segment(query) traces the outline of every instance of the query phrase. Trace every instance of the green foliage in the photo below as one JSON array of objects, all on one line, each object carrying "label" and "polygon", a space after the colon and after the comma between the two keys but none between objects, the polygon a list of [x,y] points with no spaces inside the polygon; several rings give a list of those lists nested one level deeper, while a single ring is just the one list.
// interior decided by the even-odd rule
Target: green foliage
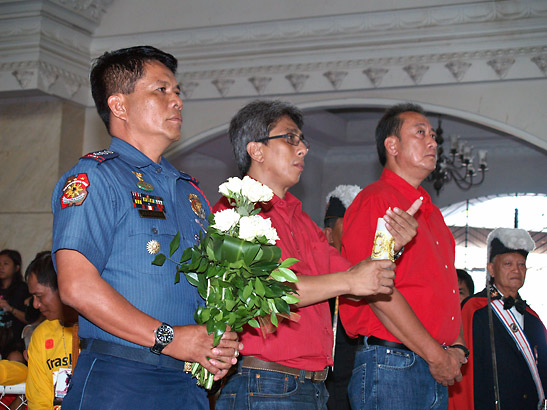
[{"label": "green foliage", "polygon": [[[210,226],[206,235],[202,237],[201,242],[184,250],[177,265],[176,282],[180,280],[181,273],[190,284],[196,287],[201,297],[206,301],[206,305],[197,308],[194,317],[197,324],[205,325],[208,333],[214,335],[214,346],[218,345],[228,326],[235,331],[241,332],[246,324],[256,328],[261,327],[257,318],[262,317],[268,318],[275,327],[279,324],[278,314],[290,315],[290,305],[299,301],[292,288],[284,283],[289,282],[297,282],[297,276],[288,268],[298,261],[292,258],[281,261],[281,249],[276,246],[250,242],[233,237],[218,231]],[[211,384],[212,376],[199,364],[192,373],[198,380],[198,384],[207,388]],[[180,247],[180,236],[178,232],[170,244],[170,258]],[[167,257],[159,253],[152,263],[162,266]]]}]

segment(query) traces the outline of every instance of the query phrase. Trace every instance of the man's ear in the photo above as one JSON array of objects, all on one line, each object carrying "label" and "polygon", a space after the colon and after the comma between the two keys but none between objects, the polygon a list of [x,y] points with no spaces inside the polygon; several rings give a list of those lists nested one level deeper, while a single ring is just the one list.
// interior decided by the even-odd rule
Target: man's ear
[{"label": "man's ear", "polygon": [[400,141],[398,137],[394,136],[388,136],[384,141],[384,146],[386,150],[386,154],[387,154],[394,157],[398,155],[399,149],[399,143]]},{"label": "man's ear", "polygon": [[493,263],[491,262],[487,264],[487,270],[491,277],[495,277],[494,274]]},{"label": "man's ear", "polygon": [[120,93],[117,93],[110,96],[107,101],[110,109],[113,116],[120,119],[125,120],[127,119],[127,115],[124,95]]},{"label": "man's ear", "polygon": [[258,142],[252,141],[248,143],[246,148],[247,152],[252,160],[260,163],[264,161],[263,151],[262,153],[263,144],[262,144]]},{"label": "man's ear", "polygon": [[329,245],[333,245],[334,242],[333,237],[333,231],[331,227],[326,227],[322,229],[326,237],[329,244]]}]

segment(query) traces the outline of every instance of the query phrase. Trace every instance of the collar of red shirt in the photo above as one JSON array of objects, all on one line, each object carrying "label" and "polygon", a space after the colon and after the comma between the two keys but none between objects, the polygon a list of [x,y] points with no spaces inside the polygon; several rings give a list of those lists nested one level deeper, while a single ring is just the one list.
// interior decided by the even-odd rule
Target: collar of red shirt
[{"label": "collar of red shirt", "polygon": [[431,212],[432,208],[431,196],[420,186],[416,189],[399,175],[388,169],[384,168],[380,180],[393,186],[412,203],[418,198],[423,197],[423,202],[418,212],[422,212],[425,214]]}]

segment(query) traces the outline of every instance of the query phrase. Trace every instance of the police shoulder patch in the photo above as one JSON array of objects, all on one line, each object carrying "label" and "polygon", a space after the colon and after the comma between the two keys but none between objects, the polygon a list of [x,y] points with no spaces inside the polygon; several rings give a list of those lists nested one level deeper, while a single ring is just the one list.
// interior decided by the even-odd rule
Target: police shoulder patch
[{"label": "police shoulder patch", "polygon": [[100,163],[104,162],[105,161],[119,156],[119,154],[115,152],[108,150],[100,150],[102,151],[98,151],[90,153],[89,153],[81,157],[80,159],[92,159]]}]

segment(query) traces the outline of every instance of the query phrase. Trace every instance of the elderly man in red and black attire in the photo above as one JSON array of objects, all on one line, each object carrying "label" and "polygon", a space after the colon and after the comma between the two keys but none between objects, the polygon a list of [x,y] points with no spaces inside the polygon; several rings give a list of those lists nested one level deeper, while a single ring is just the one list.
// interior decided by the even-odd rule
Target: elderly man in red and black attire
[{"label": "elderly man in red and black attire", "polygon": [[341,319],[349,335],[362,338],[363,346],[357,351],[353,374],[348,388],[352,409],[446,409],[448,405],[447,386],[461,379],[460,366],[466,362],[467,350],[461,334],[461,322],[458,283],[454,265],[455,242],[438,208],[432,204],[430,197],[420,184],[436,166],[436,149],[435,132],[419,106],[411,104],[402,104],[390,108],[380,121],[376,131],[377,146],[381,162],[385,167],[380,179],[359,193],[345,214],[342,241],[342,254],[352,263],[371,253],[378,219],[389,209],[405,209],[418,198],[423,197],[423,204],[415,215],[418,223],[418,233],[405,247],[401,257],[397,260],[395,286],[392,294],[367,297],[367,302],[345,301],[340,308]]},{"label": "elderly man in red and black attire", "polygon": [[[238,370],[227,382],[217,403],[216,409],[278,408],[299,410],[308,409],[326,409],[328,394],[323,383],[327,367],[332,365],[333,335],[330,320],[331,316],[327,300],[338,295],[351,294],[359,296],[391,293],[394,264],[389,261],[363,261],[352,267],[328,242],[322,231],[302,209],[301,202],[287,191],[299,181],[309,146],[301,131],[303,120],[301,111],[291,104],[278,101],[254,101],[241,109],[231,121],[229,134],[241,175],[248,175],[271,188],[274,193],[273,199],[265,205],[259,215],[270,218],[280,239],[276,244],[282,251],[282,259],[296,258],[300,261],[291,267],[299,279],[296,288],[300,299],[296,311],[300,316],[299,322],[283,321],[274,333],[263,338],[259,330],[247,327],[239,337],[244,346]],[[415,221],[409,214],[402,212],[391,220],[393,234],[406,244],[415,234]],[[230,206],[224,197],[213,208],[217,212]]]}]

